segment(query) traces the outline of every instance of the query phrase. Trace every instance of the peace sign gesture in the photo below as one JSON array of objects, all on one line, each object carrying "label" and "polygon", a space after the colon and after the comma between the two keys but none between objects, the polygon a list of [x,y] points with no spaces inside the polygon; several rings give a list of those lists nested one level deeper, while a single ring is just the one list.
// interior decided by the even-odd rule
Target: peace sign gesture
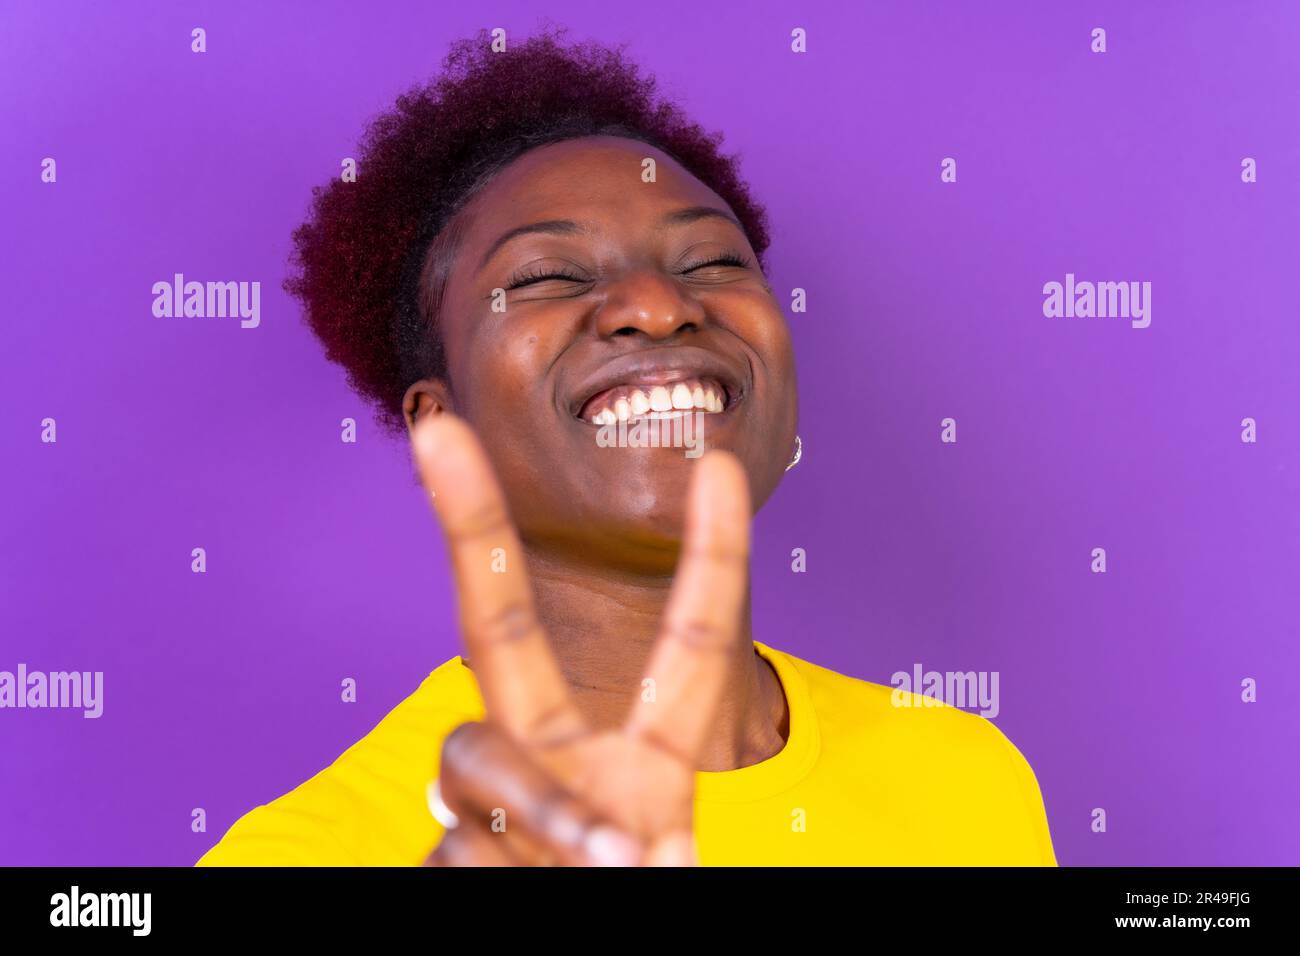
[{"label": "peace sign gesture", "polygon": [[[589,727],[573,700],[536,614],[520,542],[486,453],[467,424],[446,412],[425,416],[412,433],[415,458],[442,525],[456,578],[463,640],[484,699],[486,721],[462,725],[444,740],[440,778],[433,795],[456,820],[428,861],[430,865],[610,864],[689,865],[696,863],[692,828],[695,767],[722,697],[729,656],[735,653],[746,599],[750,509],[747,478],[737,459],[725,451],[710,451],[693,466],[682,550],[663,621],[644,676],[654,681],[653,699],[643,699],[640,686],[628,689],[631,712],[622,728],[601,731]],[[493,570],[492,555],[500,547],[508,557],[505,571]]]}]

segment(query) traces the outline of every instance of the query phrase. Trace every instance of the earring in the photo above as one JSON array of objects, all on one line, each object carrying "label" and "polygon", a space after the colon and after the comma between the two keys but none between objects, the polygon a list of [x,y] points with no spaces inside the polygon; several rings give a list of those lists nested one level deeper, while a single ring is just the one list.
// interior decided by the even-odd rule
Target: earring
[{"label": "earring", "polygon": [[787,472],[794,467],[800,462],[802,455],[802,445],[800,436],[796,433],[796,443],[793,456],[786,469]]}]

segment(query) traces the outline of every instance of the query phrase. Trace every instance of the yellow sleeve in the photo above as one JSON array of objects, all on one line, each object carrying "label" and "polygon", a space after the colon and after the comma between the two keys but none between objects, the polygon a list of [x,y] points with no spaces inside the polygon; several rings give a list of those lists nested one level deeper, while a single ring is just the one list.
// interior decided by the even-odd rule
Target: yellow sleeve
[{"label": "yellow sleeve", "polygon": [[413,866],[422,864],[444,833],[427,809],[427,785],[437,774],[442,742],[455,726],[479,715],[443,706],[428,682],[389,713],[375,728],[321,772],[271,803],[256,807],[237,820],[221,840],[198,861],[199,866]]},{"label": "yellow sleeve", "polygon": [[1057,866],[1044,803],[1040,788],[1029,762],[1001,730],[989,722],[999,737],[1011,769],[1012,786],[1016,796],[1023,803],[1025,824],[1028,831],[1026,841],[1029,846],[1033,847],[1032,858],[1025,860],[1024,865]]},{"label": "yellow sleeve", "polygon": [[345,841],[330,834],[330,823],[292,805],[303,801],[295,798],[296,789],[270,804],[258,806],[237,820],[223,838],[197,861],[196,866],[209,867],[236,866],[351,866],[359,862],[350,851]]}]

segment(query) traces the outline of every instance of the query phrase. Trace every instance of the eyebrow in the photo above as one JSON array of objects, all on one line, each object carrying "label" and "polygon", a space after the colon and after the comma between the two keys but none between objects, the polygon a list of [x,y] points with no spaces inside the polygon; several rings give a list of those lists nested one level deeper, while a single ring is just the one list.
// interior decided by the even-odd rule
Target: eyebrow
[{"label": "eyebrow", "polygon": [[[524,235],[543,234],[569,236],[589,233],[588,228],[572,220],[545,220],[513,228],[500,235],[487,249],[478,267],[480,271],[504,245]],[[659,228],[684,225],[711,218],[722,219],[744,232],[744,227],[731,213],[715,207],[699,205],[676,210],[666,215],[661,219]]]},{"label": "eyebrow", "polygon": [[517,227],[507,231],[497,238],[488,248],[477,269],[482,269],[501,247],[520,236],[532,234],[575,235],[586,233],[587,229],[575,222],[568,220],[546,220]]},{"label": "eyebrow", "polygon": [[719,218],[737,227],[743,232],[745,227],[728,211],[710,206],[699,205],[678,210],[667,215],[661,220],[661,227],[689,224],[708,218]]}]

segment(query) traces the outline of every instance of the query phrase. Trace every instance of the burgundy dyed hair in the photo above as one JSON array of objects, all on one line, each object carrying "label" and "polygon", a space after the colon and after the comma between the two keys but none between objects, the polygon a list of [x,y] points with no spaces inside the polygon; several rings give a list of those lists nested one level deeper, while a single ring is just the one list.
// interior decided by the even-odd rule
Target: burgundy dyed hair
[{"label": "burgundy dyed hair", "polygon": [[705,131],[658,95],[654,76],[642,76],[622,51],[590,43],[565,45],[562,29],[551,28],[501,53],[492,52],[488,32],[454,43],[439,77],[404,94],[369,126],[361,141],[356,182],[335,181],[315,188],[308,218],[293,234],[292,270],[284,288],[302,302],[306,318],[331,360],[345,367],[350,385],[379,409],[381,420],[397,433],[405,429],[401,406],[406,389],[418,379],[445,375],[446,363],[436,323],[442,288],[454,254],[454,229],[445,229],[456,213],[498,170],[531,148],[585,135],[617,135],[646,142],[672,157],[728,203],[742,225],[762,267],[769,240],[765,215],[738,174],[738,157],[721,153],[722,135]]}]

